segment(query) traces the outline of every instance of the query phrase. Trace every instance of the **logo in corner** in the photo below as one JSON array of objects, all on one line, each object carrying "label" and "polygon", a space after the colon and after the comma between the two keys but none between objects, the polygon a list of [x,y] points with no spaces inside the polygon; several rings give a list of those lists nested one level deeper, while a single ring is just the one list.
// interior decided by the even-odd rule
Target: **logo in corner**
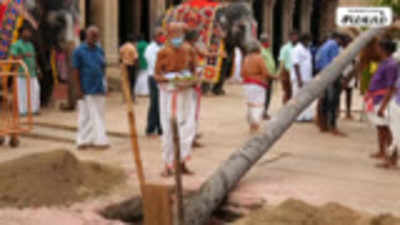
[{"label": "logo in corner", "polygon": [[340,27],[381,27],[390,26],[393,22],[393,10],[389,7],[339,7],[336,12],[336,24]]}]

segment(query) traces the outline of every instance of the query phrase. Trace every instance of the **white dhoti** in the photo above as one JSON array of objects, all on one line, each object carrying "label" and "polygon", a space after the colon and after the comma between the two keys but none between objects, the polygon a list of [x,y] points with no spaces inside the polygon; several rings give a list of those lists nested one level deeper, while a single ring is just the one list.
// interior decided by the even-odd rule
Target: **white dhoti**
[{"label": "white dhoti", "polygon": [[[196,132],[196,124],[195,120],[196,110],[195,92],[193,88],[189,88],[178,92],[176,95],[176,116],[178,125],[179,139],[180,140],[181,162],[189,160],[192,152],[192,145]],[[171,124],[173,100],[174,93],[165,89],[166,88],[160,87],[160,114],[161,124],[163,128],[162,145],[164,162],[170,167],[173,166],[174,158],[174,153],[175,147],[173,137],[173,129]]]},{"label": "white dhoti", "polygon": [[[310,121],[314,119],[316,110],[314,107],[314,104],[312,104],[302,112],[297,119],[297,121]],[[299,94],[302,89],[303,88],[300,88],[297,81],[293,81],[292,79],[292,86],[293,96],[295,96]],[[304,82],[303,85],[304,88],[308,83],[309,82]]]},{"label": "white dhoti", "polygon": [[110,145],[106,134],[105,121],[105,96],[101,95],[85,95],[84,98],[78,101],[78,123],[77,146],[103,146]]},{"label": "white dhoti", "polygon": [[[17,81],[18,91],[18,101],[19,113],[23,115],[27,114],[28,112],[28,92],[27,79],[24,77],[18,77]],[[30,92],[31,108],[31,112],[34,113],[38,113],[40,109],[40,86],[37,77],[31,77],[30,80]]]},{"label": "white dhoti", "polygon": [[378,116],[378,111],[380,110],[381,104],[379,104],[373,106],[373,110],[369,111],[367,111],[367,116],[372,125],[380,127],[381,126],[388,126],[389,124],[389,116],[388,118],[389,110],[390,106],[386,108],[385,113],[384,111],[384,116],[383,118]]},{"label": "white dhoti", "polygon": [[148,85],[148,81],[149,75],[147,71],[148,70],[140,70],[138,74],[137,80],[135,86],[135,94],[138,96],[148,96],[150,92],[149,86]]},{"label": "white dhoti", "polygon": [[393,141],[391,146],[389,149],[391,152],[392,154],[396,149],[400,148],[400,106],[396,101],[396,99],[393,99],[389,106],[388,112],[389,116],[388,115],[389,126],[392,133],[393,139]]},{"label": "white dhoti", "polygon": [[251,124],[255,124],[259,125],[262,121],[262,118],[264,109],[264,105],[266,98],[266,93],[265,88],[259,85],[255,84],[245,84],[243,85],[247,100],[248,110],[247,115],[247,119],[250,125]]}]

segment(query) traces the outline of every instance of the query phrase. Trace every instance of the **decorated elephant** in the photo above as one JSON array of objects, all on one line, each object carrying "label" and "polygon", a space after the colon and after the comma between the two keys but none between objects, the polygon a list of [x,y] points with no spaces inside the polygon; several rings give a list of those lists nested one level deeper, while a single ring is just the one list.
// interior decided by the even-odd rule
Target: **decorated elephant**
[{"label": "decorated elephant", "polygon": [[[49,103],[52,96],[54,85],[59,80],[66,80],[68,75],[68,70],[62,69],[62,65],[67,66],[69,58],[68,56],[72,50],[79,42],[79,11],[78,0],[25,0],[25,6],[36,21],[38,26],[36,32],[34,32],[34,42],[38,55],[38,63],[42,73],[41,86],[47,88],[42,88],[41,101],[45,107]],[[63,57],[57,57],[61,55]]]},{"label": "decorated elephant", "polygon": [[[79,14],[77,4],[78,0],[0,0],[0,61],[9,58],[9,48],[13,42],[17,40],[19,35],[19,29],[23,26],[30,26],[34,29],[32,41],[35,45],[37,61],[42,75],[40,81],[41,87],[41,103],[46,106],[49,102],[52,95],[54,85],[61,75],[56,59],[57,54],[68,54],[72,49],[65,46],[75,46],[77,39],[77,27]],[[7,90],[12,86],[11,78],[2,77],[0,85],[0,89]],[[13,134],[10,140],[10,145],[15,148],[19,143],[17,135]],[[8,70],[13,69],[9,66],[3,65],[0,70]],[[0,145],[4,143],[5,138],[0,136]],[[3,96],[1,100],[6,102],[10,101]],[[68,61],[63,63],[68,66]],[[69,57],[64,57],[65,61]]]},{"label": "decorated elephant", "polygon": [[196,29],[200,34],[200,40],[205,46],[212,47],[212,44],[217,43],[225,50],[227,57],[223,59],[219,58],[214,64],[205,66],[205,79],[210,83],[214,84],[213,92],[216,94],[221,94],[224,81],[230,74],[233,62],[234,52],[235,47],[239,47],[244,53],[247,45],[252,42],[257,41],[256,32],[257,34],[257,24],[254,18],[250,5],[245,1],[236,1],[227,3],[217,2],[209,0],[191,0],[181,4],[167,11],[162,20],[164,26],[171,22],[177,21],[186,23],[190,29]]},{"label": "decorated elephant", "polygon": [[[1,0],[2,17],[1,20],[3,27],[0,38],[1,40],[0,59],[4,59],[8,57],[8,49],[12,42],[18,38],[18,28],[22,26],[30,26],[34,29],[32,42],[34,43],[37,54],[37,59],[42,76],[40,80],[41,86],[41,101],[44,106],[48,105],[53,92],[54,83],[61,77],[67,75],[60,73],[65,71],[60,71],[57,62],[56,58],[58,54],[67,53],[71,50],[66,47],[76,45],[78,40],[78,24],[79,17],[78,0]],[[59,57],[65,59],[69,57]]]}]

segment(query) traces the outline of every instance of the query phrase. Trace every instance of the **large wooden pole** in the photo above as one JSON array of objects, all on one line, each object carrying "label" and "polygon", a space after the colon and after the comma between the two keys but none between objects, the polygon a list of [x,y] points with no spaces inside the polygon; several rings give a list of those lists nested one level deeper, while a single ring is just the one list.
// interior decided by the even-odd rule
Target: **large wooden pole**
[{"label": "large wooden pole", "polygon": [[145,179],[142,162],[139,147],[136,126],[136,122],[133,107],[133,103],[132,99],[131,90],[129,86],[128,73],[126,66],[122,65],[121,64],[122,78],[121,80],[122,84],[122,89],[124,97],[126,102],[128,119],[130,131],[130,136],[134,158],[135,163],[139,180],[142,195],[144,193],[143,190],[145,183]]},{"label": "large wooden pole", "polygon": [[185,224],[196,225],[204,225],[210,218],[213,212],[222,202],[227,195],[239,182],[242,178],[259,159],[266,154],[277,140],[288,130],[300,113],[314,101],[321,96],[325,89],[340,76],[345,67],[358,55],[362,48],[368,44],[373,38],[383,32],[384,28],[375,28],[363,33],[329,66],[324,70],[298,95],[293,98],[287,105],[282,108],[272,120],[268,123],[267,128],[263,133],[247,142],[244,146],[232,154],[206,182],[202,186],[199,192],[191,198],[186,200],[185,215]]}]

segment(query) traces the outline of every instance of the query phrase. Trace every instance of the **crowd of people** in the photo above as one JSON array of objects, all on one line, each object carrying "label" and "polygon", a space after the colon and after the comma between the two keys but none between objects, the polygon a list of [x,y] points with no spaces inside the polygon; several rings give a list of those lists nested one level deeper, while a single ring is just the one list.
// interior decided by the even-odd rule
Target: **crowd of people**
[{"label": "crowd of people", "polygon": [[[146,133],[148,137],[162,136],[163,157],[165,164],[162,176],[172,176],[174,168],[174,155],[175,145],[171,118],[176,116],[178,129],[182,171],[186,174],[194,173],[188,168],[187,161],[191,157],[192,147],[201,147],[198,129],[200,100],[202,93],[202,67],[198,63],[198,58],[219,55],[226,57],[225,52],[214,52],[198,44],[198,35],[181,23],[170,23],[166,29],[157,28],[149,44],[141,37],[137,39],[130,35],[120,49],[121,66],[128,71],[131,92],[134,100],[136,95],[150,95]],[[257,133],[264,120],[271,119],[268,110],[273,92],[274,81],[279,81],[283,91],[282,103],[286,104],[314,79],[319,73],[332,63],[342,50],[352,42],[351,36],[335,32],[317,47],[312,45],[312,37],[308,34],[301,34],[294,31],[289,34],[289,40],[281,49],[276,62],[271,50],[269,35],[265,33],[260,35],[259,41],[249,42],[245,49],[235,49],[235,73],[234,77],[242,83],[247,102],[247,118],[251,133]],[[343,75],[329,86],[316,104],[312,104],[299,115],[297,122],[316,122],[321,132],[328,132],[336,136],[347,136],[338,127],[337,121],[340,113],[340,97],[343,92],[346,96],[346,118],[351,119],[351,103],[353,89],[357,83],[367,87],[364,92],[366,113],[372,124],[378,129],[379,152],[371,156],[384,160],[383,168],[391,168],[397,165],[400,140],[400,87],[399,70],[400,52],[396,50],[396,43],[386,38],[376,44],[377,54],[374,58],[376,71],[370,72],[372,63],[361,63],[361,59],[353,61],[344,71]],[[76,91],[78,114],[78,126],[77,141],[78,149],[83,150],[92,148],[105,149],[110,147],[105,128],[105,107],[107,87],[105,76],[106,62],[104,52],[99,43],[99,29],[92,25],[82,35],[82,43],[70,54],[73,74],[70,79]],[[29,40],[33,32],[27,27],[21,27],[21,39],[12,45],[10,52],[13,57],[24,61],[31,75],[31,98],[33,113],[40,113],[40,89],[37,79],[40,75],[35,60],[35,50]],[[27,97],[26,78],[21,75],[18,79],[19,93],[19,110],[22,115],[27,113]],[[367,82],[361,70],[366,70],[371,76]]]},{"label": "crowd of people", "polygon": [[[362,51],[376,53],[366,64],[362,54],[348,65],[339,78],[330,84],[316,104],[312,104],[298,116],[297,122],[315,122],[322,133],[330,133],[335,136],[344,137],[348,136],[338,128],[338,120],[340,116],[340,100],[343,92],[346,100],[346,119],[353,119],[352,110],[353,89],[360,83],[361,91],[365,98],[363,106],[365,110],[361,113],[367,116],[372,125],[377,126],[378,134],[379,152],[370,156],[385,161],[377,166],[385,168],[392,168],[397,166],[398,159],[399,133],[400,81],[400,49],[396,50],[396,42],[387,37],[372,42],[374,49],[367,48]],[[334,32],[318,46],[312,45],[311,36],[294,31],[289,34],[289,42],[282,46],[279,55],[279,70],[275,72],[275,62],[270,52],[267,33],[260,36],[261,43],[252,43],[247,46],[241,74],[243,79],[243,86],[247,99],[248,112],[247,117],[251,132],[255,133],[260,128],[262,119],[269,119],[268,108],[271,97],[272,80],[280,80],[283,92],[283,105],[295,96],[339,56],[340,52],[352,42],[352,38],[349,34]],[[362,71],[367,70],[367,75]],[[265,106],[263,115],[263,106]]]}]

